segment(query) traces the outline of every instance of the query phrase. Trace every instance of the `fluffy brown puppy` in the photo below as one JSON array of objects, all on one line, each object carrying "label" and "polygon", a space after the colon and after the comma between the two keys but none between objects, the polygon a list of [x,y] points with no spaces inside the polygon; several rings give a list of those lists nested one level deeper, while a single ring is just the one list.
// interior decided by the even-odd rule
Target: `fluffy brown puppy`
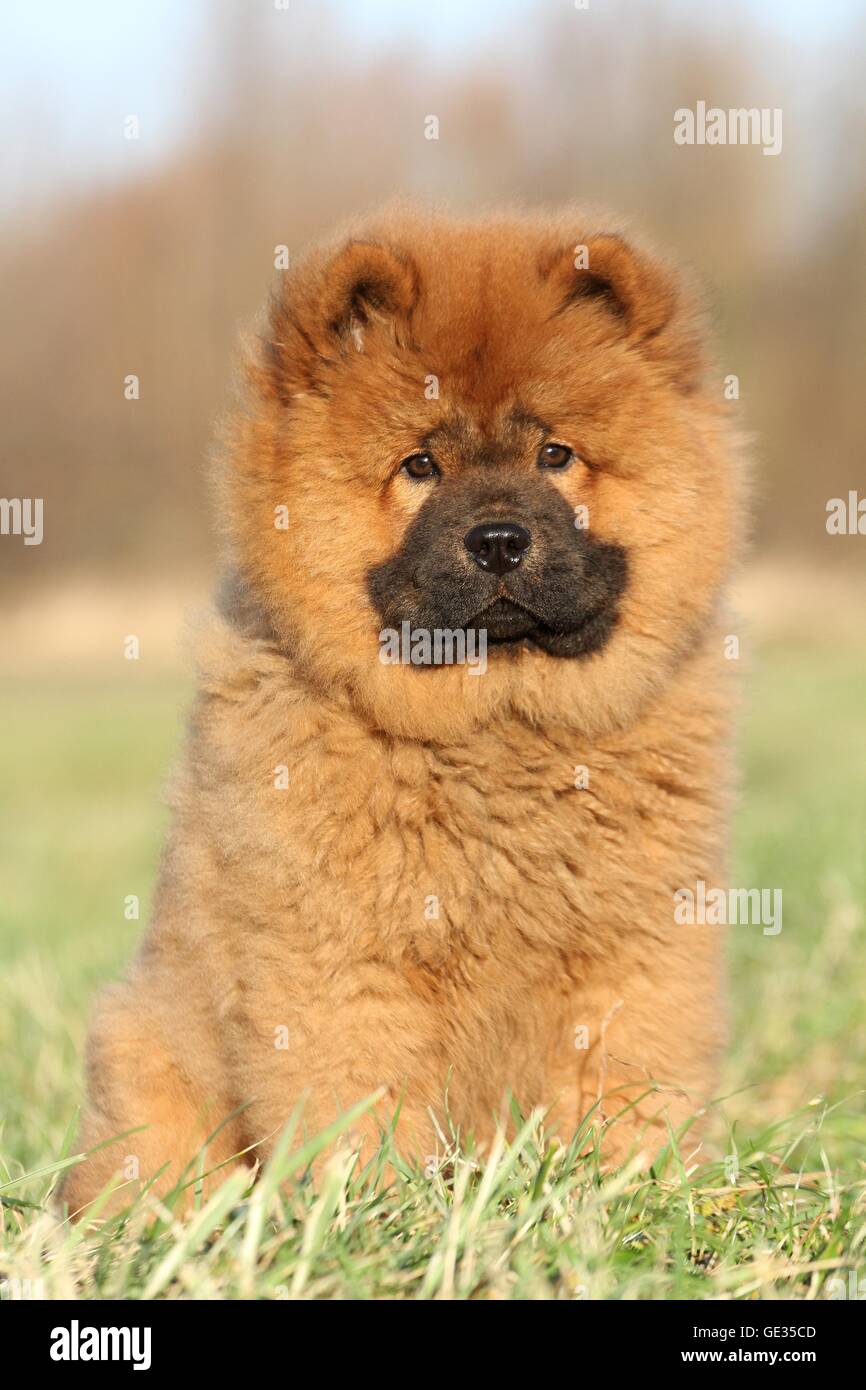
[{"label": "fluffy brown puppy", "polygon": [[[170,1187],[209,1133],[208,1167],[254,1144],[264,1154],[300,1098],[310,1133],[381,1087],[382,1118],[402,1100],[397,1140],[407,1152],[435,1153],[447,1081],[450,1122],[484,1143],[510,1094],[524,1110],[542,1106],[564,1139],[595,1106],[609,1159],[654,1146],[709,1096],[724,1032],[720,928],[676,924],[673,894],[699,881],[724,885],[729,723],[720,604],[742,514],[737,457],[719,406],[704,386],[700,337],[688,296],[664,266],[614,233],[593,231],[578,217],[506,216],[463,222],[398,210],[360,226],[285,274],[249,360],[221,471],[220,504],[230,543],[230,575],[201,644],[201,678],[151,925],[128,980],[103,996],[89,1042],[89,1101],[79,1145],[87,1149],[140,1125],[146,1128],[73,1169],[64,1195],[77,1210],[121,1171]],[[445,631],[451,657],[421,639]]]}]

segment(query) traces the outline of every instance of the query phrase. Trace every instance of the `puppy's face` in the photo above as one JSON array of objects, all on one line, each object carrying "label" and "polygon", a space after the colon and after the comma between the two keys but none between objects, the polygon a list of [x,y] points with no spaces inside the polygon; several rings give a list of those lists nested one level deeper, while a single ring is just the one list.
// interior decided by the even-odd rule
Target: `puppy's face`
[{"label": "puppy's face", "polygon": [[571,445],[560,441],[554,428],[515,403],[501,413],[494,429],[485,433],[471,411],[454,414],[425,435],[421,450],[401,463],[399,487],[409,480],[409,501],[416,509],[395,552],[369,570],[368,592],[385,626],[396,629],[408,621],[412,629],[482,631],[493,649],[530,643],[551,654],[575,658],[600,650],[611,635],[626,577],[626,554],[620,545],[600,539],[582,524],[583,512],[574,509],[553,476],[586,466]]},{"label": "puppy's face", "polygon": [[[529,220],[461,225],[406,217],[370,229],[333,252],[316,254],[288,279],[274,304],[261,358],[251,368],[252,406],[239,427],[229,469],[229,510],[239,567],[280,635],[315,680],[343,692],[383,727],[418,737],[447,737],[508,712],[596,731],[626,723],[670,674],[707,625],[729,560],[735,488],[718,418],[699,391],[698,343],[670,275],[615,236],[582,236],[574,227]],[[382,664],[382,630],[485,634],[486,674],[450,665]]]}]

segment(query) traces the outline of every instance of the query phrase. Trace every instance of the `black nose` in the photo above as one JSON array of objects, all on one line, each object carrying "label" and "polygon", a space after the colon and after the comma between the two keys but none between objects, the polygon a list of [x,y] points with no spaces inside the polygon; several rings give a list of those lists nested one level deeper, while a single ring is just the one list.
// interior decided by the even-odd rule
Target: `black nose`
[{"label": "black nose", "polygon": [[531,533],[525,528],[513,522],[496,522],[476,525],[464,536],[464,544],[474,560],[482,569],[501,575],[520,565],[524,554],[531,544]]}]

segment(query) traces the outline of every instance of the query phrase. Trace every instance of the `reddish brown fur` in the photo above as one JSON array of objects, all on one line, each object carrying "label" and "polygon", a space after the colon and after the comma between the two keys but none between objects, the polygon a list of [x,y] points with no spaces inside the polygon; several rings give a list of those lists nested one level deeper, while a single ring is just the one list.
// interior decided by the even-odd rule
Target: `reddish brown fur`
[{"label": "reddish brown fur", "polygon": [[[636,1141],[650,1147],[709,1095],[724,1034],[720,929],[674,925],[673,892],[698,880],[724,885],[729,750],[720,604],[742,512],[738,465],[724,420],[702,384],[701,338],[686,294],[664,266],[615,235],[592,233],[575,217],[506,216],[461,223],[398,209],[311,254],[284,282],[246,371],[245,400],[233,423],[220,492],[237,582],[201,639],[201,683],[153,920],[128,982],[109,990],[100,1007],[89,1048],[90,1099],[80,1144],[89,1147],[138,1124],[149,1128],[118,1147],[138,1154],[143,1178],[168,1164],[158,1186],[167,1188],[207,1132],[246,1103],[207,1151],[210,1164],[260,1140],[264,1152],[303,1093],[310,1131],[381,1086],[389,1110],[405,1092],[398,1135],[408,1150],[435,1152],[447,1074],[452,1121],[484,1142],[508,1092],[525,1108],[543,1106],[564,1138],[604,1091],[607,1116],[658,1084],[605,1138],[614,1160]],[[418,488],[396,471],[427,430],[457,412],[473,439],[495,439],[515,401],[548,421],[592,466],[579,463],[554,481],[570,505],[589,505],[592,532],[627,549],[630,576],[618,625],[604,649],[585,659],[559,659],[529,647],[493,654],[483,679],[458,666],[423,672],[377,661],[379,623],[367,596],[366,573],[393,553],[420,503]],[[78,1209],[117,1172],[121,1155],[111,1146],[72,1172],[65,1196]],[[575,245],[589,246],[589,271],[574,270]],[[291,532],[274,528],[274,507],[288,506]],[[424,399],[428,374],[439,377],[440,399]],[[289,790],[274,788],[276,766],[289,767]],[[589,1050],[574,1048],[576,1026],[589,1027]],[[575,766],[589,768],[589,788],[574,788]],[[288,1027],[289,1050],[274,1048],[277,1026]],[[424,916],[430,894],[440,901],[438,921]]]}]

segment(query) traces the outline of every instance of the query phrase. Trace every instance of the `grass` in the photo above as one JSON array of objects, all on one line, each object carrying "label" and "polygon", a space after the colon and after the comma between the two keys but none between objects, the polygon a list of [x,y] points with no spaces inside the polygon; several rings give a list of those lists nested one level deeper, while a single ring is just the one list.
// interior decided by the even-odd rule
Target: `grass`
[{"label": "grass", "polygon": [[[751,926],[731,929],[733,1040],[715,1122],[716,1158],[696,1164],[676,1135],[651,1167],[601,1175],[593,1154],[553,1145],[534,1114],[484,1158],[454,1148],[434,1171],[410,1165],[384,1134],[380,1151],[363,1170],[347,1147],[338,1148],[319,1180],[284,1181],[307,1164],[326,1139],[306,1141],[299,1115],[287,1125],[281,1148],[250,1190],[233,1177],[184,1222],[146,1193],[123,1217],[69,1229],[52,1216],[48,1202],[74,1129],[87,1011],[95,987],[123,969],[146,918],[164,824],[159,795],[177,743],[186,691],[176,680],[145,682],[134,664],[109,682],[12,681],[0,699],[0,817],[6,827],[0,852],[2,1122],[0,1164],[0,1293],[93,1298],[386,1298],[591,1299],[827,1298],[842,1286],[829,1282],[866,1269],[866,1035],[863,921],[866,898],[866,722],[866,649],[770,643],[749,674],[743,733],[744,789],[736,826],[735,882],[783,889],[784,931],[774,938]],[[125,916],[128,895],[140,897],[140,921]],[[397,1172],[390,1185],[382,1175],[386,1162]]]}]

